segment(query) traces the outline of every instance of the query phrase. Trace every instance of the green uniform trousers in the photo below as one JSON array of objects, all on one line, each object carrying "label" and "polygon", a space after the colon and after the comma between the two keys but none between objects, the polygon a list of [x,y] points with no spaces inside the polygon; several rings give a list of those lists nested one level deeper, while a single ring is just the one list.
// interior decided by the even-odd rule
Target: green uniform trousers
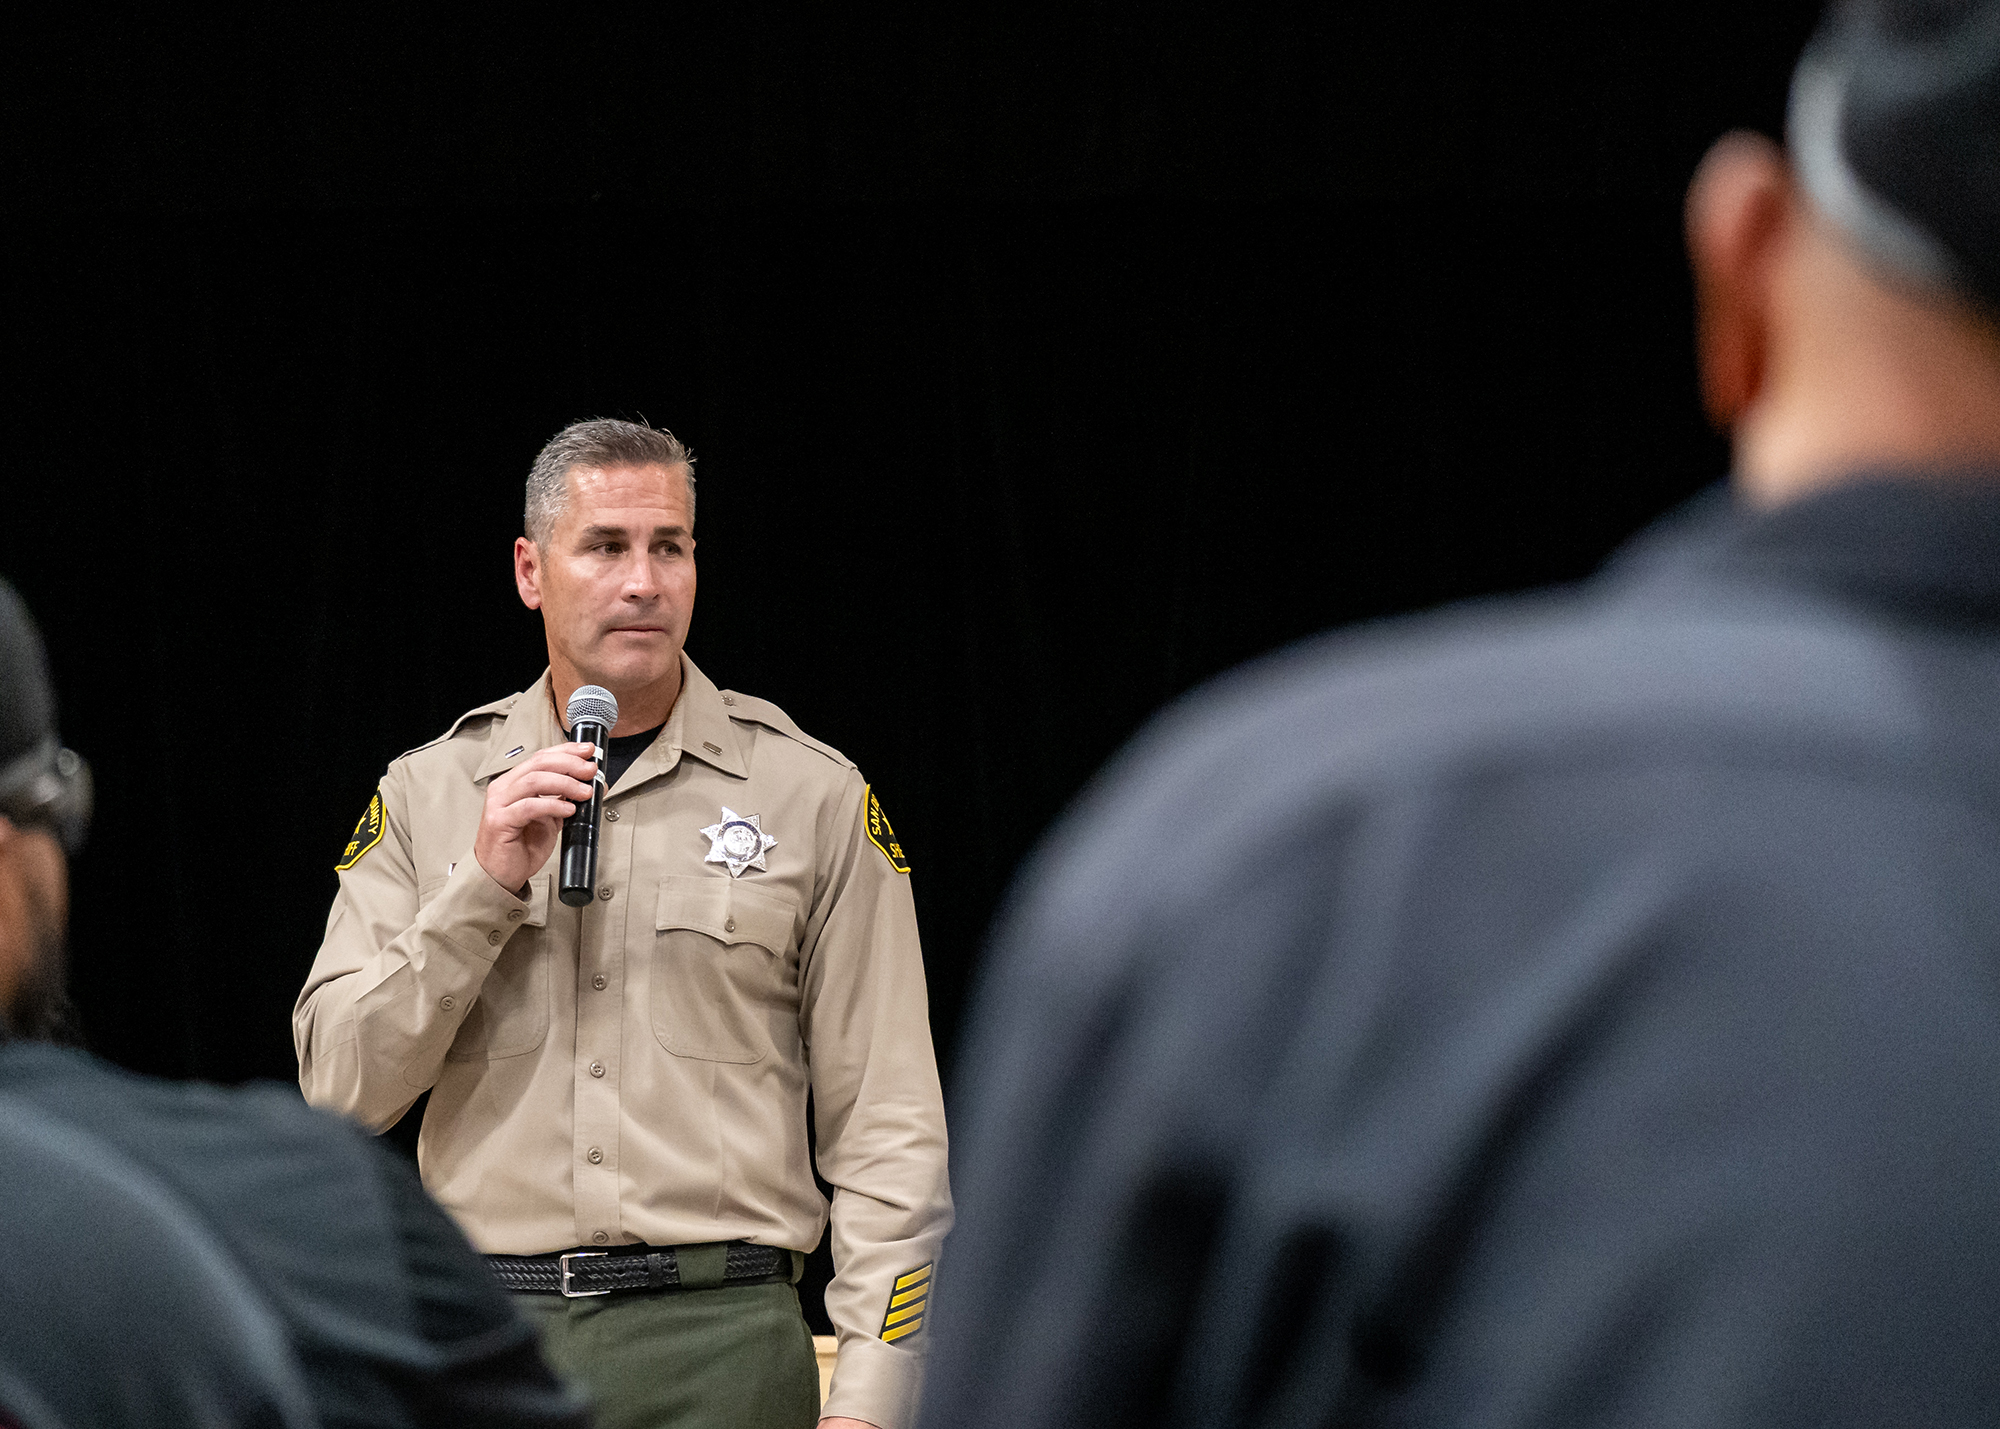
[{"label": "green uniform trousers", "polygon": [[583,1298],[517,1293],[510,1298],[538,1329],[545,1354],[556,1371],[586,1392],[599,1429],[811,1429],[819,1415],[819,1378],[810,1335],[792,1284],[628,1292]]}]

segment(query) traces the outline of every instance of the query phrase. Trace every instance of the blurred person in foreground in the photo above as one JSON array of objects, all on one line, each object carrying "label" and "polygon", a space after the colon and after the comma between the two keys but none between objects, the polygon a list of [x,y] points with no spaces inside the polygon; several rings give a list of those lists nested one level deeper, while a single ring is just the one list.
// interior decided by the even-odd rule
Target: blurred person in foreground
[{"label": "blurred person in foreground", "polygon": [[47,1040],[68,1028],[62,957],[68,906],[66,855],[82,842],[90,801],[88,769],[60,744],[41,642],[19,597],[0,582],[0,1193],[0,1424],[182,1423],[353,1426],[583,1426],[586,1413],[540,1359],[532,1329],[517,1317],[480,1259],[399,1158],[338,1118],[308,1109],[291,1089],[274,1085],[230,1090],[139,1077]]},{"label": "blurred person in foreground", "polygon": [[[177,1197],[128,1159],[7,1096],[0,1096],[0,1258],[12,1273],[0,1276],[0,1429],[107,1429],[130,1425],[200,1425],[207,1429],[307,1429],[319,1423],[282,1325],[214,1236],[186,1214]],[[0,880],[11,880],[8,831],[0,832]]]},{"label": "blurred person in foreground", "polygon": [[944,1429],[1065,1424],[1812,1425],[1990,1423],[2000,1403],[2000,314],[2000,3],[1850,4],[1831,11],[1795,75],[1787,147],[1733,134],[1703,161],[1687,205],[1704,397],[1735,440],[1733,488],[1674,515],[1583,588],[1467,609],[1296,648],[1212,687],[1157,723],[1104,775],[1037,857],[997,939],[975,1016],[959,1103],[961,1227],[946,1250],[925,1423]]}]

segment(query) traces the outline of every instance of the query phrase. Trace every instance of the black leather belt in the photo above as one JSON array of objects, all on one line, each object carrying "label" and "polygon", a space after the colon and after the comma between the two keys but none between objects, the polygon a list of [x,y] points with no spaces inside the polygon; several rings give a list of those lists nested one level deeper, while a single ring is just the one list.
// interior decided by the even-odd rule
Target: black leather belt
[{"label": "black leather belt", "polygon": [[[617,1251],[579,1251],[537,1256],[487,1255],[488,1264],[504,1287],[513,1291],[554,1294],[572,1298],[624,1291],[674,1288],[683,1283],[675,1249],[636,1246]],[[738,1241],[727,1243],[722,1282],[735,1284],[793,1279],[792,1251]]]}]

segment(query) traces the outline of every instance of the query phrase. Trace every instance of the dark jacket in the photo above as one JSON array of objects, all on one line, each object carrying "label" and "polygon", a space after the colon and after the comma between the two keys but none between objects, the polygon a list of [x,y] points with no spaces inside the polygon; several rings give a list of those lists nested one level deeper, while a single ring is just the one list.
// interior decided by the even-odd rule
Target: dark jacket
[{"label": "dark jacket", "polygon": [[12,1098],[0,1097],[0,1379],[0,1425],[7,1429],[121,1429],[141,1425],[190,1425],[210,1429],[316,1429],[318,1422],[283,1327],[213,1235],[184,1211],[179,1198],[127,1158]]},{"label": "dark jacket", "polygon": [[1105,774],[1037,856],[992,951],[954,1099],[962,1218],[942,1261],[926,1425],[1814,1425],[1990,1422],[2000,1390],[2000,478],[1866,481],[1760,516],[1713,497],[1664,524],[1591,584],[1306,644],[1214,686],[1159,721]]},{"label": "dark jacket", "polygon": [[[321,1423],[326,1426],[578,1426],[587,1422],[580,1400],[558,1382],[541,1359],[534,1335],[449,1218],[425,1196],[413,1168],[353,1126],[304,1106],[293,1089],[268,1085],[231,1090],[138,1077],[76,1051],[16,1041],[0,1045],[0,1107],[29,1107],[66,1129],[79,1145],[107,1149],[143,1170],[179,1202],[177,1209],[208,1229],[275,1315],[288,1338]],[[49,1279],[49,1296],[102,1297],[108,1306],[129,1290],[117,1281]],[[53,1196],[41,1205],[7,1205],[5,1213],[63,1226],[76,1210]],[[69,1224],[71,1237],[90,1238],[100,1227]],[[140,1279],[153,1272],[143,1260],[129,1272]]]}]

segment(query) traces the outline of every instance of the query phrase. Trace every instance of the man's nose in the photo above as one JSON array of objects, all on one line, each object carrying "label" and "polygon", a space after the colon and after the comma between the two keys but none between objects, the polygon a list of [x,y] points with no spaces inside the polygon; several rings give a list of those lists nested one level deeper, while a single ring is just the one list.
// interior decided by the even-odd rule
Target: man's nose
[{"label": "man's nose", "polygon": [[628,599],[646,599],[656,597],[659,593],[659,581],[652,562],[641,552],[635,552],[625,563],[621,592]]}]

